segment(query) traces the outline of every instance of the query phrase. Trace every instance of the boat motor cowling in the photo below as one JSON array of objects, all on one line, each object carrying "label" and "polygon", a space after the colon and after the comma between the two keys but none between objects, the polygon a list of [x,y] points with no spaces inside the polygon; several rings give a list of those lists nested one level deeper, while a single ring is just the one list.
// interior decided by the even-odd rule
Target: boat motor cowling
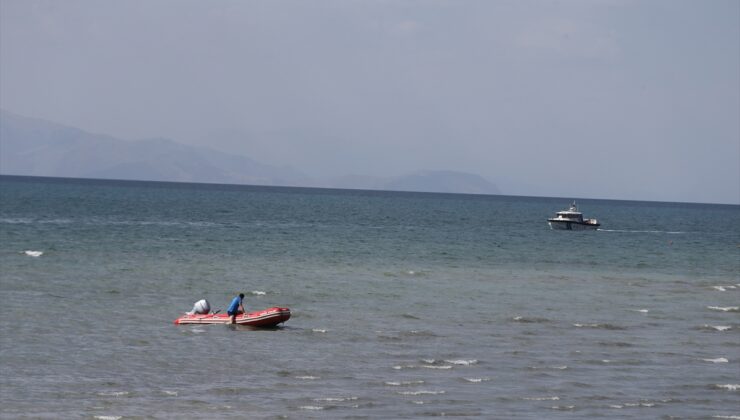
[{"label": "boat motor cowling", "polygon": [[210,311],[210,305],[206,299],[203,299],[198,301],[194,304],[193,309],[187,314],[208,314]]}]

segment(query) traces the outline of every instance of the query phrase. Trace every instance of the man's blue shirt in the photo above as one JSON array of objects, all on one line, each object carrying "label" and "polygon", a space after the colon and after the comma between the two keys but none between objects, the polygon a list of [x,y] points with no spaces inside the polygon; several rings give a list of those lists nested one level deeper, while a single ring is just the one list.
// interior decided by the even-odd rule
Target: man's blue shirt
[{"label": "man's blue shirt", "polygon": [[236,296],[231,302],[228,308],[227,312],[230,314],[236,313],[238,309],[241,302],[240,296]]}]

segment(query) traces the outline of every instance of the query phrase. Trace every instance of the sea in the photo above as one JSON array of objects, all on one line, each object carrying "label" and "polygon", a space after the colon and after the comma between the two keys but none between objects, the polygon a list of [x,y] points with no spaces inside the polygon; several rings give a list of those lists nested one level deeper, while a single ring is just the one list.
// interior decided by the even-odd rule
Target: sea
[{"label": "sea", "polygon": [[[491,419],[740,419],[740,206],[728,205],[576,199],[581,212],[602,222],[598,231],[554,231],[545,220],[571,204],[573,197],[551,198],[67,179],[1,176],[0,193],[0,418],[162,419],[181,418],[238,419],[376,418],[404,419],[442,416]],[[176,325],[172,322],[203,298],[221,312],[242,291],[248,311],[278,306],[291,308],[292,318],[275,329],[225,325]]]}]

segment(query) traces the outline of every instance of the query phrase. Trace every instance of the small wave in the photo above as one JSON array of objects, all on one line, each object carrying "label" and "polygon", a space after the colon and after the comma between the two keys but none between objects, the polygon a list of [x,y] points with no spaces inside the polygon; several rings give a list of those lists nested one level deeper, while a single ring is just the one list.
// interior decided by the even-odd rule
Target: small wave
[{"label": "small wave", "polygon": [[463,378],[463,380],[464,380],[471,383],[478,383],[490,381],[490,378],[486,378],[488,377],[484,378]]},{"label": "small wave", "polygon": [[568,369],[568,365],[555,365],[553,366],[530,366],[529,369],[534,370],[549,369],[560,370],[564,370]]},{"label": "small wave", "polygon": [[644,402],[640,402],[638,403],[623,403],[624,407],[654,407],[655,405],[654,403]]},{"label": "small wave", "polygon": [[723,331],[727,331],[732,329],[732,327],[730,326],[721,326],[723,325],[714,326],[705,324],[702,328],[705,329],[709,329],[718,331],[722,332]]},{"label": "small wave", "polygon": [[326,329],[321,329],[316,328],[312,329],[312,332],[319,333],[327,333],[328,330]]},{"label": "small wave", "polygon": [[445,362],[454,365],[462,365],[466,366],[473,365],[478,363],[478,360],[474,359],[471,359],[467,360],[445,360]]},{"label": "small wave", "polygon": [[541,401],[552,400],[554,401],[559,400],[561,399],[557,396],[549,396],[545,397],[525,397],[521,398],[524,400]]},{"label": "small wave", "polygon": [[338,402],[353,401],[358,400],[358,397],[351,396],[353,397],[333,397],[319,398],[313,399],[313,401],[318,402]]},{"label": "small wave", "polygon": [[733,285],[715,285],[717,286],[712,286],[712,288],[718,291],[724,292],[728,290],[729,289],[737,289],[737,286]]},{"label": "small wave", "polygon": [[552,406],[551,409],[556,410],[566,411],[573,410],[575,409],[575,405],[567,405],[563,406]]},{"label": "small wave", "polygon": [[732,391],[736,391],[740,389],[740,384],[715,384],[714,383],[713,388],[718,389],[720,389]]},{"label": "small wave", "polygon": [[640,233],[663,234],[685,234],[688,232],[682,231],[670,231],[648,230],[627,230],[605,229],[598,229],[598,231],[602,232],[606,232],[629,233]]},{"label": "small wave", "polygon": [[300,406],[299,409],[304,410],[323,410],[324,408],[325,407],[317,406]]},{"label": "small wave", "polygon": [[28,256],[33,257],[39,257],[43,255],[44,253],[43,251],[27,250],[26,249],[23,253]]},{"label": "small wave", "polygon": [[531,317],[515,316],[511,319],[516,322],[527,323],[545,323],[550,322],[550,320],[546,318],[538,317]]},{"label": "small wave", "polygon": [[436,391],[424,390],[419,390],[417,391],[398,391],[397,393],[401,395],[410,395],[414,396],[421,395],[437,395],[444,394],[447,392],[443,390]]},{"label": "small wave", "polygon": [[316,376],[306,375],[302,375],[304,376],[297,376],[293,377],[296,379],[305,380],[314,380],[321,379],[320,377]]},{"label": "small wave", "polygon": [[120,397],[129,395],[129,392],[125,391],[114,391],[112,392],[100,392],[97,394],[98,396],[109,397]]},{"label": "small wave", "polygon": [[176,391],[171,391],[166,390],[162,391],[163,394],[169,396],[178,396],[178,392]]},{"label": "small wave", "polygon": [[727,363],[729,362],[727,358],[721,357],[720,358],[710,359],[700,359],[703,361],[714,363]]},{"label": "small wave", "polygon": [[425,383],[425,381],[421,380],[416,380],[412,381],[390,381],[384,382],[385,385],[392,386],[411,386],[420,385]]},{"label": "small wave", "polygon": [[453,367],[450,365],[423,365],[420,367],[428,369],[441,369],[443,370],[450,369]]},{"label": "small wave", "polygon": [[624,330],[627,328],[620,326],[616,325],[607,323],[603,324],[597,323],[583,324],[579,323],[575,323],[572,325],[578,328],[592,328],[596,329],[615,330]]},{"label": "small wave", "polygon": [[391,367],[395,370],[412,369],[414,369],[418,366],[412,365],[398,365]]},{"label": "small wave", "polygon": [[724,419],[740,419],[740,415],[715,415],[711,417],[713,418]]},{"label": "small wave", "polygon": [[740,307],[736,306],[729,307],[709,306],[707,306],[708,309],[725,312],[740,312]]},{"label": "small wave", "polygon": [[637,309],[633,310],[633,311],[641,313],[649,313],[649,310],[647,309]]},{"label": "small wave", "polygon": [[255,290],[250,292],[251,294],[257,296],[261,296],[266,295],[266,292],[262,291],[259,291]]},{"label": "small wave", "polygon": [[122,416],[109,416],[101,415],[97,415],[92,418],[99,420],[118,420],[122,419]]}]

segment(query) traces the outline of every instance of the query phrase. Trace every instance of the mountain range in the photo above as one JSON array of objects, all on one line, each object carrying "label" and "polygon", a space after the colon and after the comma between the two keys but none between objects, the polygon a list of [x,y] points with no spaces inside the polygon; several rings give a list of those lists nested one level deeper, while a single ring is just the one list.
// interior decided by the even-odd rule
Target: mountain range
[{"label": "mountain range", "polygon": [[0,175],[11,175],[186,182],[363,189],[488,194],[500,194],[496,186],[478,175],[452,171],[423,171],[392,177],[378,177],[351,175],[329,179],[317,179],[291,168],[263,164],[247,157],[222,152],[208,148],[185,145],[168,139],[158,138],[132,141],[119,139],[108,135],[95,134],[76,128],[39,119],[24,117],[2,110],[0,114]]}]

